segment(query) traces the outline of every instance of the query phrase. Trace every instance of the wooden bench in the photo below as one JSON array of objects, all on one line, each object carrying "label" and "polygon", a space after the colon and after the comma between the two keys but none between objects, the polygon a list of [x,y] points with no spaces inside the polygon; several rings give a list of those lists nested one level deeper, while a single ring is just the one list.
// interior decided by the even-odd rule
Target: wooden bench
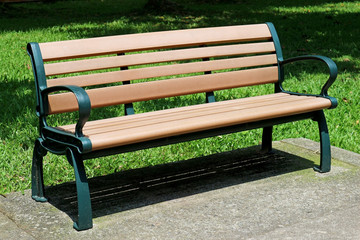
[{"label": "wooden bench", "polygon": [[[261,24],[156,32],[42,43],[28,43],[27,50],[32,62],[36,88],[36,112],[39,118],[40,137],[35,142],[32,170],[32,197],[37,201],[45,201],[42,168],[42,160],[47,152],[66,156],[75,171],[78,205],[78,220],[74,222],[74,227],[79,230],[92,228],[92,215],[90,195],[83,160],[176,143],[263,127],[262,150],[268,153],[272,148],[272,135],[273,125],[305,119],[312,119],[318,122],[321,140],[321,165],[315,169],[321,172],[330,171],[330,145],[326,121],[322,110],[336,107],[337,101],[326,93],[337,77],[337,65],[327,57],[312,55],[304,56],[283,60],[279,39],[272,23]],[[283,89],[284,73],[284,65],[297,60],[322,60],[329,68],[330,74],[319,95],[312,95],[289,92]],[[198,93],[204,93],[206,103],[154,111],[136,114],[132,103]],[[274,84],[273,94],[215,102],[215,91],[261,84]],[[124,116],[115,116],[98,120],[88,121],[92,109],[115,105],[123,105],[125,110]],[[76,111],[79,116],[75,124],[63,126],[49,126],[47,120],[50,115]]]}]

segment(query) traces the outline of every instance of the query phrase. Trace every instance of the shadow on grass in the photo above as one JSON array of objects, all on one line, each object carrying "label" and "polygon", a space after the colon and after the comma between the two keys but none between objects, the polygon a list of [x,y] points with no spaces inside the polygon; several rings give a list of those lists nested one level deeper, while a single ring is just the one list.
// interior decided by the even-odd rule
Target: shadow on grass
[{"label": "shadow on grass", "polygon": [[[28,128],[26,126],[30,125],[37,128],[38,122],[35,113],[35,100],[34,83],[26,80],[22,80],[20,81],[10,81],[0,82],[0,130],[0,138],[6,139],[10,136],[16,134],[16,131],[21,131]],[[17,136],[22,138],[26,138],[29,136]],[[27,140],[25,144],[29,144]],[[16,129],[13,127],[16,126]]]},{"label": "shadow on grass", "polygon": [[[254,146],[249,148],[202,157],[178,162],[131,170],[106,176],[89,179],[93,212],[93,217],[95,218],[162,202],[223,188],[296,171],[311,168],[314,163],[306,159],[286,153],[282,151],[276,150],[271,154],[259,154],[259,146]],[[50,203],[57,208],[67,214],[75,221],[77,212],[77,202],[76,191],[74,182],[72,182],[46,188],[46,194]]]},{"label": "shadow on grass", "polygon": [[[256,1],[242,0],[225,3],[221,1],[176,1],[185,7],[186,11],[180,12],[152,12],[145,9],[146,0],[133,1],[129,0],[119,1],[93,1],[62,1],[18,4],[3,12],[0,18],[0,31],[25,31],[39,29],[48,29],[52,31],[66,32],[71,39],[84,38],[131,33],[175,29],[243,24],[270,22],[274,23],[278,31],[286,57],[302,54],[316,53],[334,58],[340,55],[348,54],[358,58],[360,52],[356,49],[360,35],[357,24],[360,20],[360,13],[346,11],[346,3],[352,3],[357,1],[346,1],[343,10],[341,6],[330,6],[344,1],[337,0],[295,1],[291,0],[279,1],[268,1],[264,0]],[[43,36],[46,42],[47,37]]]}]

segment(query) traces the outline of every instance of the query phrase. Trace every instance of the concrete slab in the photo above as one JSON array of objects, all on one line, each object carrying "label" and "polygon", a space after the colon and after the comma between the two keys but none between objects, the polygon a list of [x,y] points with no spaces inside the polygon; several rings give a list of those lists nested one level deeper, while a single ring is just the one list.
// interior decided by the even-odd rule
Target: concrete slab
[{"label": "concrete slab", "polygon": [[[94,228],[86,231],[78,232],[72,228],[72,219],[76,219],[76,198],[73,182],[47,188],[47,196],[51,197],[48,203],[37,203],[31,199],[29,190],[22,193],[12,193],[0,199],[0,239],[191,239],[360,239],[360,164],[360,156],[349,153],[352,159],[350,163],[333,158],[332,172],[324,174],[315,173],[311,167],[318,162],[319,154],[315,151],[316,143],[311,141],[301,139],[274,142],[275,154],[263,155],[258,152],[259,147],[254,147],[170,164],[129,171],[90,180],[94,220]],[[337,149],[333,150],[333,156],[337,156]]]},{"label": "concrete slab", "polygon": [[28,234],[15,224],[15,222],[14,222],[2,213],[0,211],[0,239],[18,239],[31,240],[36,239],[32,237],[32,236]]},{"label": "concrete slab", "polygon": [[[336,147],[332,146],[331,145],[332,158],[345,162],[359,166],[360,166],[360,154],[356,153]],[[298,146],[302,148],[304,148],[314,152],[315,153],[319,154],[320,152],[320,144],[311,140],[304,138],[294,138],[290,139],[285,139],[280,142],[287,143]]]}]

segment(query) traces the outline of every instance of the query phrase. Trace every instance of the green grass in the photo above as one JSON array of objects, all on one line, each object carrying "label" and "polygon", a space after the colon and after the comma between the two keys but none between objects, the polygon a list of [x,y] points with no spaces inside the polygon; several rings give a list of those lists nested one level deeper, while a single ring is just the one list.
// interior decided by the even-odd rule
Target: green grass
[{"label": "green grass", "polygon": [[[143,7],[146,1],[87,0],[89,1],[63,1],[6,5],[0,5],[0,194],[30,188],[30,173],[33,143],[37,136],[37,119],[34,112],[35,100],[33,77],[29,59],[25,50],[26,44],[32,41],[41,42],[150,31],[254,23],[273,22],[278,32],[282,45],[285,58],[307,54],[316,54],[328,56],[336,62],[339,68],[339,75],[337,80],[328,93],[339,100],[338,108],[326,112],[332,145],[360,153],[360,110],[359,106],[360,56],[359,44],[360,32],[358,25],[360,21],[360,1],[333,1],[317,0],[295,1],[291,0],[279,1],[264,0],[254,1],[245,0],[233,1],[178,1],[186,8],[176,13],[147,12]],[[230,135],[212,138],[93,160],[86,162],[87,173],[91,177],[128,169],[191,158],[257,144],[261,141],[261,130],[254,130]],[[327,71],[322,64],[305,63],[289,66],[286,76],[285,88],[294,91],[318,93],[327,78]],[[73,180],[74,175],[71,167],[64,158],[48,154],[45,158],[44,169],[45,181],[47,185]],[[308,120],[275,127],[274,140],[293,137],[303,137],[319,141],[318,131],[315,123]],[[168,100],[160,100],[134,104],[139,113],[153,108],[160,109],[186,102],[196,102],[203,101],[203,96],[196,95],[191,97],[181,97]],[[238,90],[224,91],[216,94],[220,98],[229,98],[253,95],[270,92],[273,88],[267,86]],[[112,107],[109,111],[96,110],[93,114],[118,114],[123,111]]]}]

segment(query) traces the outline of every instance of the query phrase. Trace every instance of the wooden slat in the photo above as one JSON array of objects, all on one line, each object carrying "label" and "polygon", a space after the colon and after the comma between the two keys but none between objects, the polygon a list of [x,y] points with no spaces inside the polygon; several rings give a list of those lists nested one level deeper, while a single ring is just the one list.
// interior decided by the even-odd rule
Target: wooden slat
[{"label": "wooden slat", "polygon": [[45,64],[45,71],[47,76],[89,71],[129,66],[176,61],[188,60],[217,57],[242,55],[249,54],[270,53],[276,51],[273,42],[258,42],[260,43],[239,44],[233,45],[217,46],[196,48],[176,50],[155,52],[108,57],[80,60],[74,61]]},{"label": "wooden slat", "polygon": [[[241,105],[239,105],[239,99],[216,102],[209,104],[200,104],[179,109],[180,108],[174,108],[163,110],[159,113],[158,111],[152,112],[142,113],[140,118],[139,114],[125,117],[117,117],[87,122],[85,129],[88,135],[98,134],[96,133],[111,131],[115,129],[119,130],[144,125],[164,122],[176,119],[186,118],[190,116],[203,116],[211,113],[222,112],[224,111],[224,107],[229,111],[233,110],[233,108],[253,106],[266,103],[274,103],[279,101],[283,101],[284,98],[288,99],[288,94],[284,93],[276,93],[267,95],[245,98],[241,100]],[[61,126],[60,129],[66,131],[74,132],[75,124],[70,124],[72,125]]]},{"label": "wooden slat", "polygon": [[122,52],[136,51],[153,49],[179,47],[198,45],[225,43],[247,41],[270,40],[271,34],[266,24],[255,24],[253,25],[231,26],[224,27],[204,28],[185,30],[166,31],[158,32],[134,34],[94,38],[88,39],[83,39],[43,43],[39,44],[44,62],[45,61],[93,56],[109,54],[114,54]]},{"label": "wooden slat", "polygon": [[[140,83],[110,87],[93,89],[87,91],[91,101],[91,105],[93,108],[133,102],[150,100],[155,99],[189,94],[219,90],[253,85],[271,83],[277,82],[278,78],[278,70],[276,66],[268,67],[246,70],[203,75],[157,81]],[[50,114],[77,110],[77,103],[75,97],[70,93],[62,93],[49,96],[50,110]]]},{"label": "wooden slat", "polygon": [[324,98],[321,99],[311,98],[306,99],[294,101],[290,104],[286,101],[270,105],[266,104],[254,107],[234,109],[230,111],[219,112],[203,116],[197,116],[179,119],[175,119],[171,121],[139,126],[134,128],[124,129],[117,131],[106,132],[101,134],[90,135],[89,138],[92,143],[92,149],[96,150],[146,141],[183,134],[194,132],[207,130],[215,128],[232,126],[232,125],[245,123],[298,114],[319,110],[326,108],[331,104],[329,100]]},{"label": "wooden slat", "polygon": [[[185,111],[177,111],[177,114],[168,115],[160,113],[157,117],[150,119],[146,119],[138,118],[137,121],[122,121],[121,117],[115,119],[112,125],[100,125],[96,128],[91,128],[85,127],[84,132],[85,130],[86,135],[91,136],[97,134],[104,134],[111,133],[115,131],[119,131],[131,129],[135,129],[141,127],[148,126],[152,126],[169,122],[187,120],[185,119],[204,118],[218,114],[222,114],[237,111],[252,109],[255,111],[259,108],[268,107],[275,105],[286,103],[297,104],[301,101],[302,103],[310,101],[315,103],[314,99],[310,99],[305,96],[285,96],[267,99],[267,101],[259,100],[255,98],[253,102],[244,103],[238,99],[230,102],[226,101],[218,107],[211,106],[207,108],[201,108],[193,112],[191,107]],[[290,108],[287,108],[288,112],[283,114],[287,114],[291,115],[294,109]],[[331,102],[326,99],[322,101],[322,108],[329,105],[323,104],[325,100],[327,104]],[[264,120],[263,118],[258,120]]]},{"label": "wooden slat", "polygon": [[90,86],[113,83],[117,82],[143,79],[166,76],[192,73],[227,69],[259,66],[277,64],[277,59],[275,54],[270,54],[268,55],[264,55],[218,60],[202,62],[196,62],[180,64],[176,64],[161,66],[134,69],[123,71],[118,71],[85,75],[63,78],[48,80],[47,83],[49,87],[59,85],[75,85],[83,87],[86,86]]},{"label": "wooden slat", "polygon": [[[181,109],[187,109],[180,112],[179,108],[173,108],[162,110],[160,115],[158,111],[153,111],[149,112],[141,113],[141,118],[139,114],[129,115],[125,118],[121,117],[117,117],[98,120],[94,121],[90,121],[86,123],[86,129],[90,131],[96,129],[106,126],[112,126],[122,124],[131,124],[139,122],[145,122],[164,117],[172,116],[181,115],[183,111],[189,112],[202,111],[206,111],[210,108],[214,109],[219,108],[223,108],[225,101],[227,105],[228,104],[238,104],[239,99],[235,99],[233,100],[229,100],[217,102],[213,102],[210,104],[201,104],[193,105],[185,107],[181,107]],[[245,98],[241,99],[241,103],[244,104],[252,103],[260,101],[268,101],[274,99],[274,98],[279,99],[286,97],[290,94],[280,92],[282,93],[279,93],[272,94]],[[61,129],[68,131],[74,131],[75,127],[75,124],[71,124],[69,125],[61,126]]]},{"label": "wooden slat", "polygon": [[[117,146],[134,143],[182,134],[199,131],[245,123],[298,114],[324,109],[330,107],[331,103],[328,99],[308,96],[298,96],[281,93],[263,96],[212,103],[159,111],[154,114],[148,113],[96,121],[87,123],[84,128],[84,134],[88,136],[92,143],[93,150],[97,150]],[[59,128],[72,131],[68,126]]]}]

